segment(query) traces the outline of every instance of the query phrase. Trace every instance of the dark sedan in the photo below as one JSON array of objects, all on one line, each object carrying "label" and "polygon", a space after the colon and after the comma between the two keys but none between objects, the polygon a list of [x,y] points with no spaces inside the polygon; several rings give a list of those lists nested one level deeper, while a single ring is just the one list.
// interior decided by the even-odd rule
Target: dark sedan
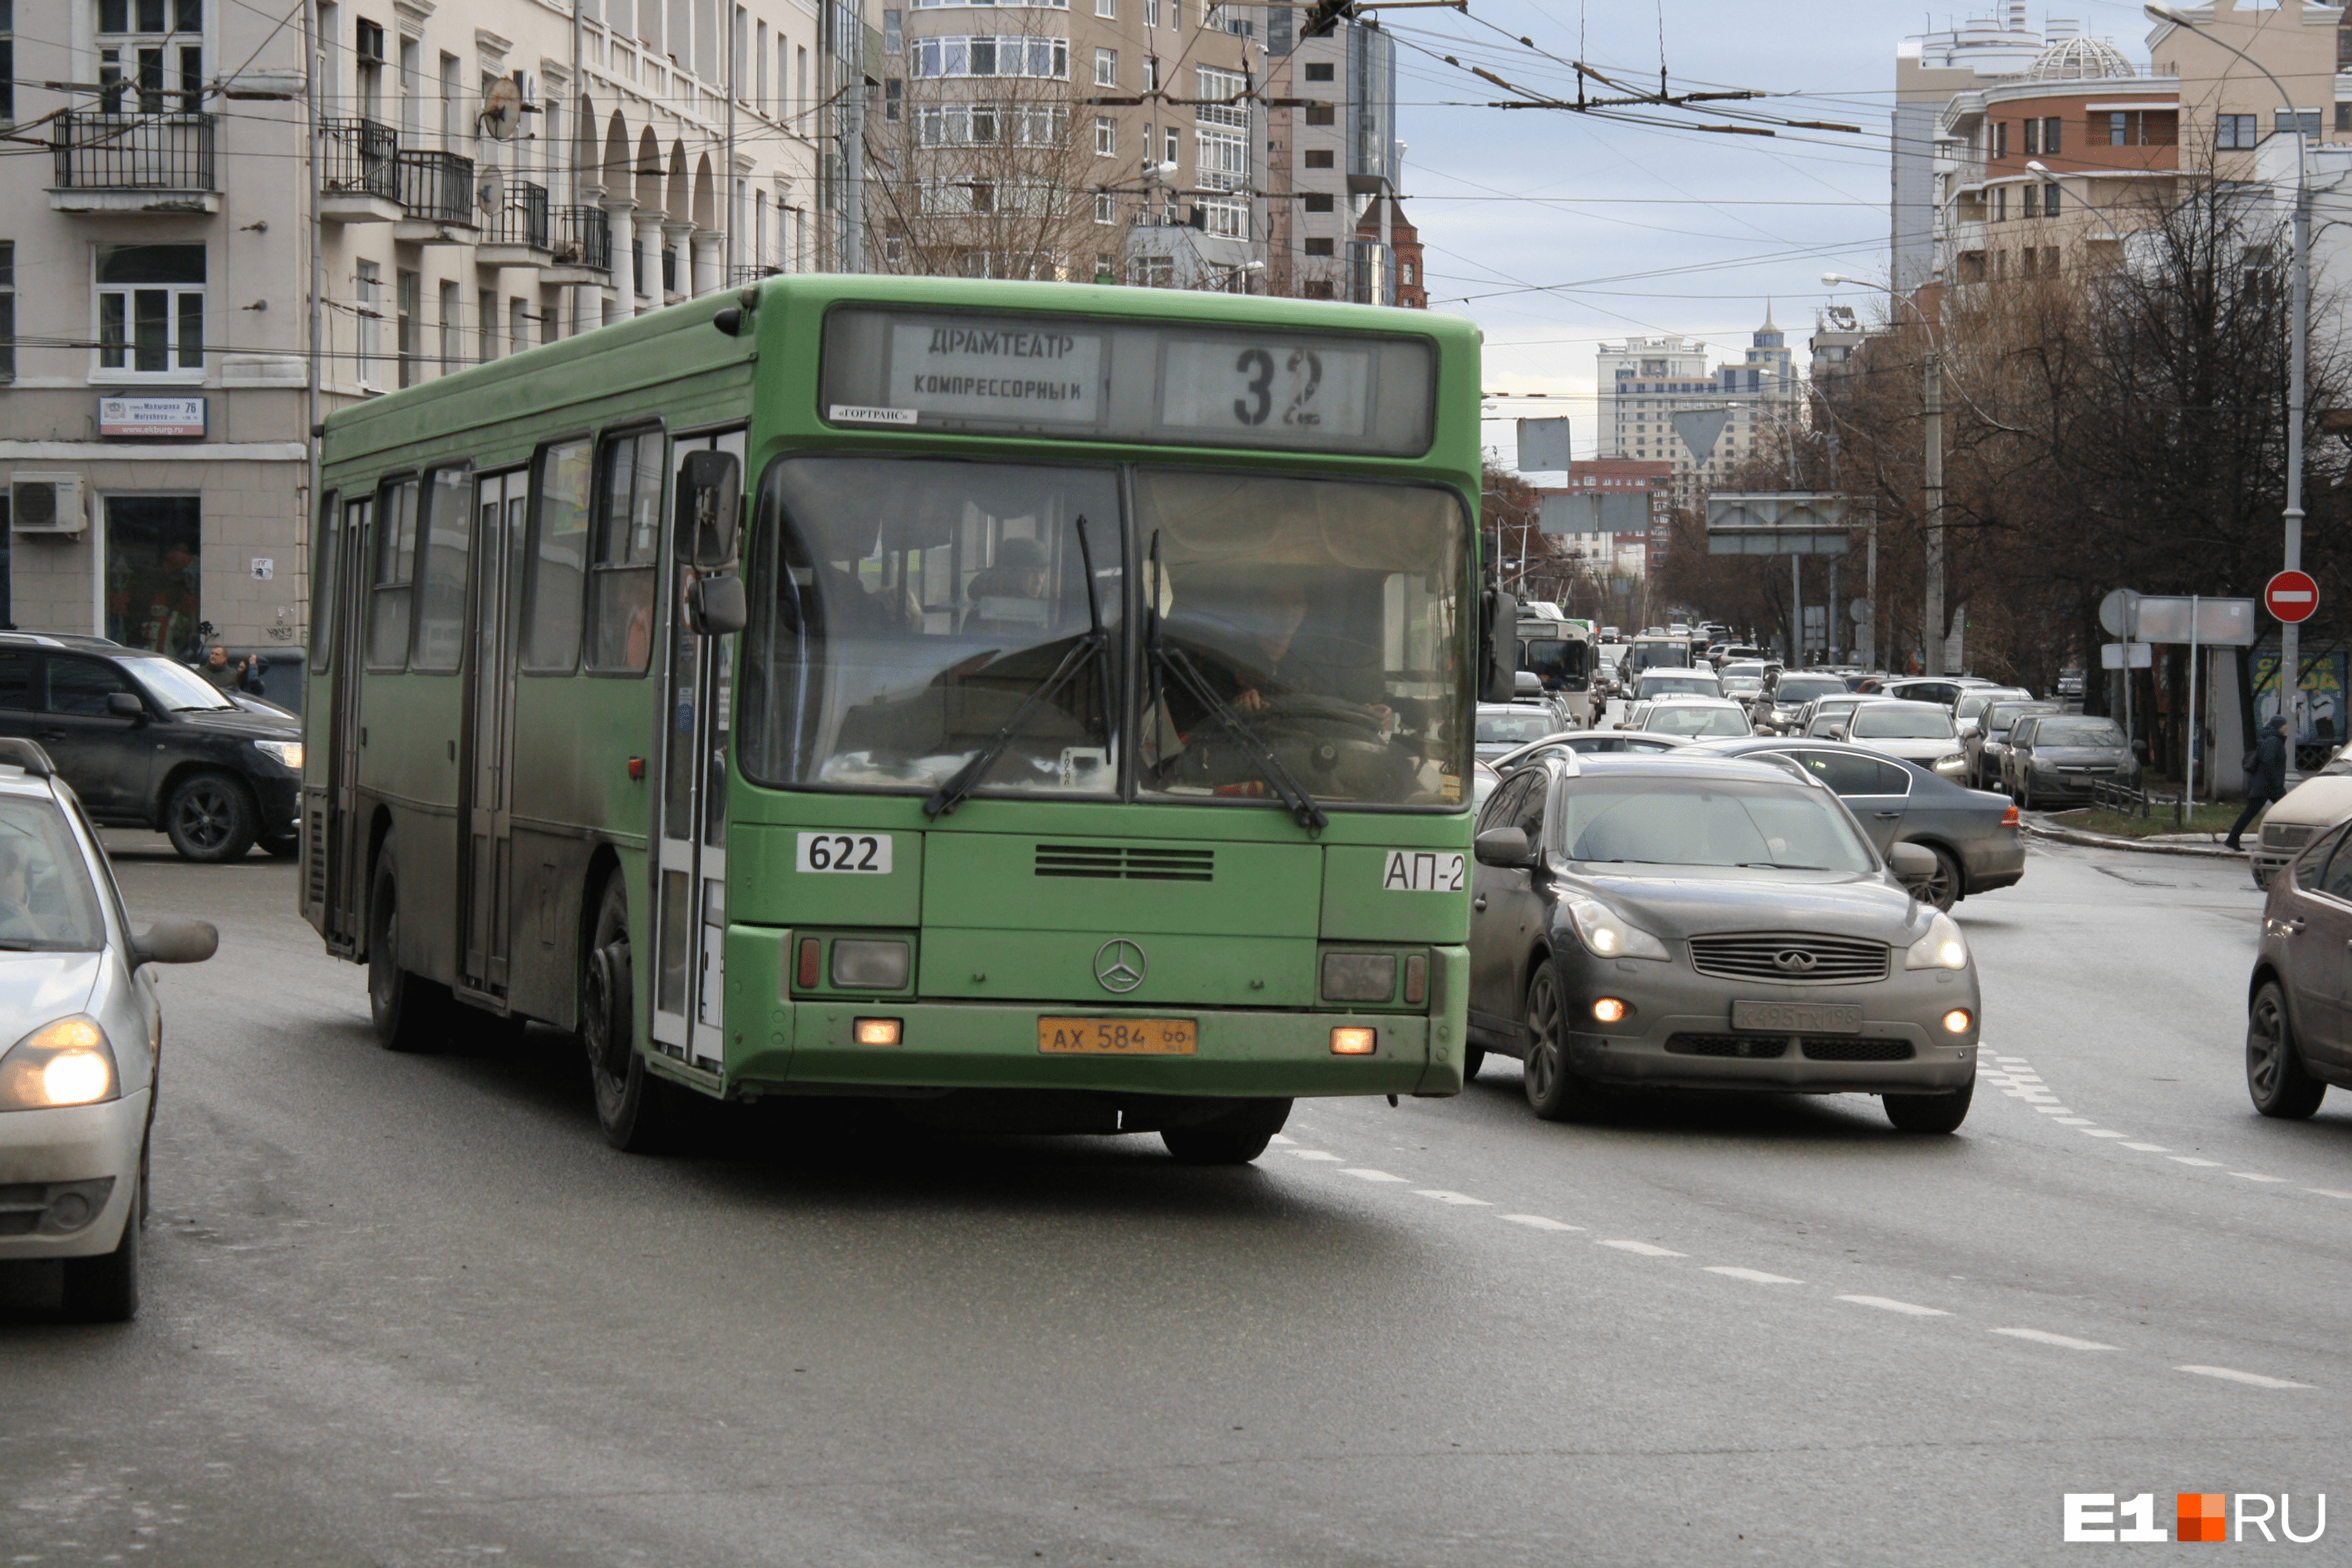
[{"label": "dark sedan", "polygon": [[303,739],[299,719],[281,711],[257,712],[240,706],[186,666],[157,653],[88,640],[13,633],[0,636],[0,736],[31,739],[44,747],[92,818],[100,824],[161,829],[184,858],[200,861],[236,860],[258,842],[272,855],[289,858],[299,852],[299,796]]},{"label": "dark sedan", "polygon": [[2256,1109],[2266,1116],[2303,1120],[2315,1113],[2330,1084],[2352,1089],[2352,999],[2346,984],[2352,941],[2352,834],[2338,824],[2272,877],[2266,901],[2263,933],[2250,982],[2245,1066],[2250,1095]]},{"label": "dark sedan", "polygon": [[2091,800],[2101,781],[2136,787],[2140,772],[2119,724],[2109,717],[2047,713],[2022,716],[2012,727],[2004,768],[2016,800],[2029,810],[2063,801]]},{"label": "dark sedan", "polygon": [[1990,789],[2000,787],[2011,733],[2017,719],[2025,715],[2063,711],[2057,704],[2021,699],[1997,701],[1984,708],[1977,727],[1962,738],[1967,778],[1972,788]]},{"label": "dark sedan", "polygon": [[1935,856],[1935,872],[1916,885],[1918,895],[1947,910],[1962,897],[2011,885],[2021,880],[2026,852],[2017,808],[2004,797],[1964,788],[1926,768],[1859,747],[1824,740],[1790,738],[1700,743],[1677,756],[1748,757],[1766,752],[1786,754],[1827,784],[1847,807],[1883,855],[1895,842],[1916,843]]}]

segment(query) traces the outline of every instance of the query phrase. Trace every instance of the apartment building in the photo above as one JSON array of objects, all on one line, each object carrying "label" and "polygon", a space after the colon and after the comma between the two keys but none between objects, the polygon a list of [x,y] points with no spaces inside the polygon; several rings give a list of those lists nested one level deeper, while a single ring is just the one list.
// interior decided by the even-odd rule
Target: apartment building
[{"label": "apartment building", "polygon": [[2044,47],[2042,31],[2028,26],[2026,0],[2009,0],[1997,12],[1902,38],[1897,47],[1891,147],[1891,282],[1905,294],[1928,282],[1936,267],[1936,225],[1946,195],[1938,187],[1938,163],[1950,161],[1951,149],[1942,141],[1941,120],[1955,96],[1989,86],[2021,73]]},{"label": "apartment building", "polygon": [[[1663,337],[1601,345],[1598,352],[1597,450],[1601,456],[1665,463],[1677,505],[1692,503],[1741,459],[1754,453],[1769,427],[1790,410],[1799,387],[1792,355],[1782,331],[1769,317],[1753,333],[1740,362],[1708,367],[1708,345],[1692,338]],[[1717,413],[1723,416],[1714,445],[1695,455],[1675,426],[1675,415]]]},{"label": "apartment building", "polygon": [[[2175,7],[2195,28],[2157,23],[2146,35],[2155,75],[2178,82],[2186,166],[2231,181],[2256,179],[2255,151],[2270,134],[2299,129],[2312,144],[2352,145],[2352,10],[2300,0],[2271,0],[2266,4],[2210,0],[2210,4]],[[2221,46],[2226,43],[2252,57],[2255,66]]]},{"label": "apartment building", "polygon": [[840,264],[863,116],[830,117],[844,47],[864,58],[860,14],[828,0],[315,0],[289,17],[222,0],[61,0],[42,32],[13,37],[15,89],[0,105],[17,139],[47,142],[47,152],[0,161],[0,277],[13,332],[0,343],[0,455],[9,507],[3,605],[17,628],[99,634],[177,654],[207,635],[288,667],[269,695],[292,698],[305,635],[310,427],[331,409],[770,271]]},{"label": "apartment building", "polygon": [[1268,288],[1278,295],[1426,307],[1417,234],[1396,204],[1403,148],[1397,138],[1395,44],[1375,20],[1342,21],[1330,34],[1297,37],[1297,11],[1269,9],[1268,144]]}]

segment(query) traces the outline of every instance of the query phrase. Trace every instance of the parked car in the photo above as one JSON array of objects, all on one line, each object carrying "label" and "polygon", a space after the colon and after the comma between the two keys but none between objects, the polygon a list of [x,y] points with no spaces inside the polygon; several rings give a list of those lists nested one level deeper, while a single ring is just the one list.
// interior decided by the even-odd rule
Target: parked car
[{"label": "parked car", "polygon": [[62,1304],[68,1316],[89,1321],[125,1321],[136,1312],[148,1145],[163,1019],[148,964],[201,961],[215,952],[217,932],[202,921],[163,920],[133,934],[94,825],[44,750],[29,739],[0,738],[0,1013],[15,1040],[0,1056],[0,1266],[48,1260],[62,1262]]},{"label": "parked car", "polygon": [[273,855],[290,858],[298,852],[302,731],[292,715],[245,707],[184,665],[157,653],[86,640],[8,632],[0,636],[0,737],[37,741],[92,819],[103,825],[161,829],[182,856],[197,862],[241,858],[257,841]]},{"label": "parked car", "polygon": [[2060,674],[2056,686],[2057,695],[2067,698],[2080,698],[2084,693],[2084,674],[2079,670],[2067,670]]},{"label": "parked car", "polygon": [[2090,800],[2097,781],[2111,780],[2137,788],[2140,770],[2120,727],[2114,719],[2101,716],[2058,713],[2023,716],[2013,724],[2004,766],[2012,796],[2028,810],[2060,802]]},{"label": "parked car", "polygon": [[1799,710],[1813,700],[1844,693],[1843,682],[1836,676],[1799,672],[1782,672],[1769,687],[1769,706],[1759,704],[1756,714],[1759,725],[1772,731],[1785,733],[1794,726]]},{"label": "parked car", "polygon": [[1953,706],[1953,714],[1958,733],[1964,744],[1979,727],[1984,711],[1994,703],[2007,700],[2032,701],[2034,695],[2021,688],[2009,687],[1970,689],[1963,692]]},{"label": "parked car", "polygon": [[1963,737],[1964,776],[1972,788],[1988,789],[2003,789],[2002,762],[2007,754],[2011,730],[2016,719],[2027,714],[2060,712],[2060,705],[2029,700],[1995,702],[1985,709],[1975,730]]},{"label": "parked car", "polygon": [[1475,711],[1474,752],[1479,758],[1488,758],[1552,735],[1563,733],[1570,727],[1547,707],[1534,707],[1515,704],[1479,704]]},{"label": "parked car", "polygon": [[1917,896],[1947,910],[1963,897],[2015,885],[2024,874],[2026,853],[2018,808],[2003,795],[1967,789],[1920,766],[1844,743],[1791,737],[1699,743],[1684,754],[1751,758],[1772,753],[1784,756],[1822,779],[1850,810],[1883,856],[1896,843],[1913,843],[1929,852],[1937,863],[1913,884]]},{"label": "parked car", "polygon": [[1964,758],[1950,713],[1934,704],[1897,699],[1864,704],[1851,712],[1843,723],[1832,723],[1828,731],[1830,737],[1850,741],[1885,755],[1923,765],[1946,779],[1958,779],[1963,771]]},{"label": "parked car", "polygon": [[1831,726],[1844,726],[1853,709],[1869,703],[1892,700],[1860,693],[1842,692],[1814,699],[1799,711],[1791,727],[1792,733],[1811,737],[1825,737]]},{"label": "parked car", "polygon": [[1746,706],[1731,699],[1675,695],[1658,698],[1645,707],[1639,728],[1643,732],[1691,739],[1752,736],[1756,729]]},{"label": "parked car", "polygon": [[1880,694],[1911,701],[1928,702],[1948,708],[1956,705],[1960,695],[1969,689],[1995,688],[2000,684],[1976,677],[1958,676],[1886,678],[1875,689]]},{"label": "parked car", "polygon": [[2282,865],[2270,883],[2263,929],[2249,985],[2245,1067],[2249,1093],[2256,1109],[2268,1117],[2307,1119],[2318,1109],[2330,1084],[2352,1088],[2352,997],[2345,984],[2347,952],[2352,952],[2352,833],[2342,824],[2330,828]]},{"label": "parked car", "polygon": [[1712,671],[1675,665],[1650,667],[1636,674],[1626,694],[1627,706],[1618,724],[1620,728],[1639,728],[1647,704],[1664,695],[1719,697],[1723,695],[1719,677]]},{"label": "parked car", "polygon": [[2256,886],[2268,887],[2278,871],[2305,851],[2319,837],[2352,817],[2352,747],[2347,747],[2315,773],[2299,782],[2264,813],[2256,846],[2249,860]]},{"label": "parked car", "polygon": [[[1965,1119],[1972,1092],[1980,1011],[1977,978],[1967,943],[1952,917],[1915,900],[1828,789],[1800,768],[1768,761],[1683,756],[1558,758],[1511,773],[1478,817],[1470,945],[1469,1071],[1491,1051],[1520,1059],[1530,1108],[1548,1120],[1591,1113],[1611,1089],[1664,1087],[1880,1095],[1887,1118],[1904,1131],[1950,1133]],[[1893,865],[1916,874],[1926,852],[1898,843]]]},{"label": "parked car", "polygon": [[1562,729],[1576,727],[1577,718],[1569,705],[1566,693],[1547,690],[1542,684],[1542,678],[1532,671],[1517,671],[1512,706],[1535,709],[1547,714]]}]

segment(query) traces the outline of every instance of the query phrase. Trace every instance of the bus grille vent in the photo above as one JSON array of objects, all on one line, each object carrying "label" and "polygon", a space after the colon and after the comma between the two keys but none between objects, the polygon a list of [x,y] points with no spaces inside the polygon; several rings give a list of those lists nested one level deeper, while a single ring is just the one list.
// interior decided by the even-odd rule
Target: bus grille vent
[{"label": "bus grille vent", "polygon": [[1153,847],[1086,846],[1039,844],[1035,852],[1034,873],[1038,877],[1205,883],[1214,880],[1214,851]]},{"label": "bus grille vent", "polygon": [[323,809],[313,808],[308,814],[305,845],[307,859],[306,869],[309,902],[311,908],[323,908],[326,901],[327,870],[323,827]]}]

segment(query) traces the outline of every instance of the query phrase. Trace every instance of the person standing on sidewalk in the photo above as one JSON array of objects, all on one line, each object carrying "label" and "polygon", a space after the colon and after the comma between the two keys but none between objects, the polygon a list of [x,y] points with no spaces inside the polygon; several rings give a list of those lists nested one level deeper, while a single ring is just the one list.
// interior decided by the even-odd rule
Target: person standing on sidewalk
[{"label": "person standing on sidewalk", "polygon": [[2266,720],[2249,762],[2246,805],[2227,835],[2226,847],[2232,851],[2241,850],[2241,834],[2265,807],[2282,799],[2285,792],[2286,746],[2285,732],[2288,721],[2281,716]]}]

